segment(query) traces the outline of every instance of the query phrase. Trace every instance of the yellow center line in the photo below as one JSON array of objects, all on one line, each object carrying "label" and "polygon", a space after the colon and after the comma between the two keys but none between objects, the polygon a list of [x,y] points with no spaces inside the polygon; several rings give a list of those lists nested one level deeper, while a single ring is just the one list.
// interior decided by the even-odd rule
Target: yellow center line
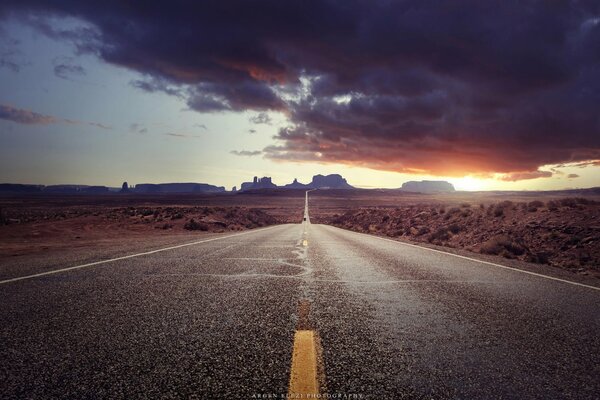
[{"label": "yellow center line", "polygon": [[310,330],[299,330],[295,332],[290,379],[288,394],[290,398],[315,398],[319,393],[319,389],[317,363],[317,351],[314,331]]}]

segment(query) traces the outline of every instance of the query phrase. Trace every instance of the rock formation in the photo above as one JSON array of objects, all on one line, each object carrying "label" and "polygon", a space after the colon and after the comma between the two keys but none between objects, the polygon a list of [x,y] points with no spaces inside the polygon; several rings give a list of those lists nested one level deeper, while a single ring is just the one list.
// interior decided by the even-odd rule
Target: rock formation
[{"label": "rock formation", "polygon": [[405,191],[426,193],[447,192],[451,192],[456,191],[452,184],[446,181],[425,181],[411,181],[403,183],[401,190]]},{"label": "rock formation", "polygon": [[226,188],[203,183],[172,183],[150,184],[144,183],[146,184],[137,184],[135,188],[135,193],[215,193],[224,192]]},{"label": "rock formation", "polygon": [[265,177],[259,178],[255,176],[252,182],[243,182],[240,187],[240,191],[254,190],[259,189],[273,189],[278,187],[272,183],[271,177]]},{"label": "rock formation", "polygon": [[342,189],[353,189],[354,187],[348,184],[346,180],[341,175],[337,174],[324,175],[314,175],[312,181],[308,186],[311,188],[319,188]]},{"label": "rock formation", "polygon": [[299,181],[295,178],[292,183],[288,184],[283,186],[283,188],[290,189],[303,189],[310,188],[309,185],[298,182]]}]

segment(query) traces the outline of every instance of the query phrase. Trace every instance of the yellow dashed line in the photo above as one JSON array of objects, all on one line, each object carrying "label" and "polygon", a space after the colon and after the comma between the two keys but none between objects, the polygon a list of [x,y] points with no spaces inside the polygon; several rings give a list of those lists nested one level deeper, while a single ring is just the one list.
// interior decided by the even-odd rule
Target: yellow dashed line
[{"label": "yellow dashed line", "polygon": [[307,398],[314,397],[319,394],[319,385],[317,375],[317,353],[314,330],[299,330],[295,332],[292,364],[288,394],[290,398]]}]

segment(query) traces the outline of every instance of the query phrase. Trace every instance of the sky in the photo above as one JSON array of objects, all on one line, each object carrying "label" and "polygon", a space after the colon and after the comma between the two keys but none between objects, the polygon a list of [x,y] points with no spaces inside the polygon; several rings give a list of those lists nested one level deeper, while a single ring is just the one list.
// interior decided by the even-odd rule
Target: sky
[{"label": "sky", "polygon": [[118,186],[122,183],[203,182],[231,188],[256,176],[271,176],[276,184],[287,184],[295,178],[307,184],[315,174],[339,173],[357,187],[396,188],[408,180],[447,180],[460,190],[544,190],[600,186],[600,4],[596,1],[357,1],[176,1],[164,2],[4,0],[0,5],[0,182],[47,184],[80,184]]}]

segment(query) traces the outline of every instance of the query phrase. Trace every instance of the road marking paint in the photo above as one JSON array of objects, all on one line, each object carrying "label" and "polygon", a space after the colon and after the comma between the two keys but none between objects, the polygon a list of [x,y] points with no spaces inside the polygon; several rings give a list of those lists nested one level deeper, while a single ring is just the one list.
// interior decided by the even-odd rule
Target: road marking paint
[{"label": "road marking paint", "polygon": [[317,375],[317,353],[314,330],[297,330],[294,336],[294,343],[288,393],[289,398],[316,398],[319,393],[319,385]]},{"label": "road marking paint", "polygon": [[359,235],[363,235],[382,240],[420,249],[428,250],[434,252],[472,261],[484,264],[518,272],[547,279],[556,281],[600,291],[600,287],[593,286],[546,275],[530,271],[523,270],[491,262],[480,260],[473,258],[439,250],[413,244],[411,244],[399,241],[352,231],[328,225],[328,226],[339,229]]},{"label": "road marking paint", "polygon": [[187,243],[139,253],[114,258],[110,259],[88,263],[76,266],[38,273],[20,277],[12,278],[0,281],[0,284],[4,284],[24,280],[30,279],[47,275],[94,266],[113,262],[157,253],[161,252],[195,245],[214,241],[224,239],[260,232],[282,226],[281,224],[269,227],[223,236]]}]

